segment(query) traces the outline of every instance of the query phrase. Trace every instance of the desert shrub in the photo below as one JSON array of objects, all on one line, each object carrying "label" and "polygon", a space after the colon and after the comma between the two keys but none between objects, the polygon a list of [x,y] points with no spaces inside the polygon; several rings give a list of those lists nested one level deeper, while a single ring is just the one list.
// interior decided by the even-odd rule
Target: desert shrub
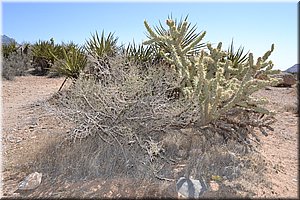
[{"label": "desert shrub", "polygon": [[106,37],[104,32],[103,30],[100,39],[97,31],[94,35],[93,33],[90,38],[86,41],[84,48],[87,54],[88,58],[87,65],[84,71],[85,75],[87,76],[91,76],[99,81],[102,81],[102,83],[107,82],[108,79],[110,79],[110,58],[116,57],[120,52],[118,51],[120,50],[118,46],[117,45],[118,38],[113,35],[115,34],[110,32]]},{"label": "desert shrub", "polygon": [[[91,158],[87,155],[89,162],[97,162],[89,167],[85,165],[84,169],[88,169],[94,165],[95,169],[91,169],[89,173],[108,175],[108,174],[127,173],[124,167],[133,165],[136,170],[139,167],[148,168],[149,162],[157,157],[162,149],[151,149],[156,146],[157,137],[161,137],[167,129],[171,129],[174,120],[173,115],[180,114],[181,109],[179,103],[171,104],[166,92],[171,86],[163,75],[164,71],[156,72],[151,73],[156,78],[139,75],[139,69],[135,65],[127,69],[118,67],[122,63],[122,59],[114,59],[110,74],[109,84],[100,82],[92,78],[80,77],[71,87],[69,91],[61,94],[58,104],[64,115],[72,122],[76,124],[74,129],[66,136],[71,140],[80,140],[85,153],[90,152],[94,155],[96,151],[97,158]],[[149,170],[143,169],[140,174],[139,170],[136,172],[132,171],[134,176],[139,176]],[[93,147],[91,146],[96,145],[93,150],[84,149],[88,146]],[[85,141],[94,143],[88,145]],[[167,76],[171,80],[172,76]],[[161,107],[156,107],[156,105],[161,105]],[[142,166],[143,161],[146,165]]]},{"label": "desert shrub", "polygon": [[31,63],[30,54],[22,54],[19,52],[13,52],[15,53],[11,53],[8,57],[3,57],[2,64],[2,77],[7,80],[13,80],[15,76],[21,76],[26,75],[26,71],[31,68]]}]

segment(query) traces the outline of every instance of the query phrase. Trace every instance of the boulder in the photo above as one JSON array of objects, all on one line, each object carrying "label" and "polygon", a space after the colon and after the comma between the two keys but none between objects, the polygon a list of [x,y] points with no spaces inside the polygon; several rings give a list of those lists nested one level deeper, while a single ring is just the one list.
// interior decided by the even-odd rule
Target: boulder
[{"label": "boulder", "polygon": [[281,73],[273,75],[274,78],[277,78],[281,81],[275,86],[280,87],[290,87],[295,84],[296,84],[296,80],[297,82],[295,75],[288,73]]}]

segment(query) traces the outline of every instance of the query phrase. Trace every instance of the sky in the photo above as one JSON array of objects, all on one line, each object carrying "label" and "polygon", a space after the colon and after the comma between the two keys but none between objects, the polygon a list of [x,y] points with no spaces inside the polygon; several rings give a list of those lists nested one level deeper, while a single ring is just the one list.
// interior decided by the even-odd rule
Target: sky
[{"label": "sky", "polygon": [[45,2],[40,1],[24,2],[15,2],[3,1],[1,5],[2,7],[2,33],[15,39],[18,43],[27,42],[33,43],[39,40],[48,40],[53,37],[56,43],[67,42],[72,41],[79,44],[84,44],[97,30],[99,34],[104,30],[105,34],[112,32],[118,37],[119,44],[122,44],[134,41],[140,43],[147,39],[146,32],[143,22],[147,20],[151,27],[159,24],[159,20],[164,23],[170,14],[175,18],[179,19],[188,15],[188,21],[197,25],[197,32],[206,31],[206,35],[202,42],[210,42],[216,46],[219,42],[223,42],[223,49],[226,50],[233,39],[236,49],[241,46],[253,53],[255,57],[261,56],[275,44],[275,49],[273,53],[270,57],[274,64],[274,69],[279,69],[284,70],[298,63],[297,51],[298,43],[297,36],[298,30],[297,26],[298,20],[297,5],[297,1],[283,2],[211,2],[196,1],[190,2],[185,1],[163,2],[152,1],[148,2],[105,2],[101,1],[87,2],[83,1],[71,2]]}]

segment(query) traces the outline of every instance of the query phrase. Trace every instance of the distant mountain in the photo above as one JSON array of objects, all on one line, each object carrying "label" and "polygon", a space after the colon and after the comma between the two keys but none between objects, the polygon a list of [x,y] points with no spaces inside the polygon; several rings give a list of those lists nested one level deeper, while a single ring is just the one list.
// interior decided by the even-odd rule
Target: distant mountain
[{"label": "distant mountain", "polygon": [[17,42],[12,38],[11,38],[5,35],[1,35],[1,40],[2,44],[9,44],[13,42]]},{"label": "distant mountain", "polygon": [[286,70],[285,71],[285,72],[292,73],[298,73],[300,65],[299,67],[299,64],[296,64]]}]

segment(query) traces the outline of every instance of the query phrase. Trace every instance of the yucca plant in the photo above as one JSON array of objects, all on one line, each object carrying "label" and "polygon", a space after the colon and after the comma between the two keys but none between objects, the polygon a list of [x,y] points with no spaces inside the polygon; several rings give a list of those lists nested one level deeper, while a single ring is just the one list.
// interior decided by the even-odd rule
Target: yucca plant
[{"label": "yucca plant", "polygon": [[66,50],[67,53],[68,51],[73,49],[74,48],[79,48],[79,45],[73,42],[73,41],[69,41],[71,42],[65,43],[63,42],[61,46]]},{"label": "yucca plant", "polygon": [[40,40],[34,44],[32,49],[33,55],[33,56],[38,57],[44,58],[50,61],[53,61],[53,56],[50,54],[49,50],[54,53],[55,53],[54,48],[54,44],[53,44],[48,41],[42,41]]},{"label": "yucca plant", "polygon": [[18,52],[16,51],[20,48],[17,47],[17,43],[16,42],[12,42],[8,44],[2,44],[2,53],[4,58],[8,58],[13,52]]},{"label": "yucca plant", "polygon": [[106,38],[103,30],[100,38],[99,36],[97,30],[95,34],[92,34],[92,37],[88,40],[86,41],[85,50],[86,50],[88,54],[97,59],[101,58],[105,56],[115,56],[117,52],[117,44],[118,38],[114,36],[114,34],[110,32]]},{"label": "yucca plant", "polygon": [[125,55],[127,59],[128,60],[138,64],[148,63],[152,63],[158,56],[156,49],[152,48],[154,47],[149,45],[143,45],[141,44],[137,45],[133,40],[133,43],[128,44],[127,48],[125,50]]},{"label": "yucca plant", "polygon": [[[184,34],[180,35],[180,39],[178,41],[178,38],[173,38],[174,42],[180,41],[180,46],[183,50],[184,49],[189,46],[193,46],[194,47],[187,52],[186,51],[186,55],[192,55],[197,54],[207,45],[204,43],[199,43],[199,39],[196,39],[203,34],[201,33],[203,32],[197,33],[196,34],[196,29],[197,29],[196,25],[192,26],[191,27],[191,23],[182,23],[187,21],[188,17],[187,15],[183,20],[182,17],[178,23],[177,19],[173,20],[172,16],[173,15],[169,16],[167,20],[171,20],[174,21],[175,27],[182,30]],[[155,26],[154,29],[158,37],[172,37],[171,30],[165,28],[159,21],[159,26]],[[161,42],[156,42],[151,44],[157,49],[159,49],[163,51],[165,55],[170,55],[172,51],[169,46],[163,41],[159,41]],[[149,40],[147,41],[152,41],[153,39],[151,35],[152,34],[147,34],[147,36]],[[151,27],[146,27],[148,31]],[[145,26],[147,26],[148,25],[146,23]],[[191,44],[196,44],[194,45]]]},{"label": "yucca plant", "polygon": [[227,59],[231,61],[233,65],[234,68],[235,66],[235,69],[238,65],[239,64],[247,62],[249,53],[249,50],[248,52],[244,54],[244,47],[240,46],[236,52],[235,53],[234,48],[233,39],[229,48],[228,47],[228,52]]},{"label": "yucca plant", "polygon": [[62,46],[57,44],[55,46],[53,38],[51,38],[50,41],[42,41],[40,40],[33,45],[32,47],[33,59],[33,63],[36,69],[41,68],[42,75],[43,74],[45,74],[50,68],[52,64],[53,66],[55,60],[54,55],[60,59],[63,59]]},{"label": "yucca plant", "polygon": [[64,81],[59,89],[59,91],[60,91],[67,80],[67,79],[71,79],[76,80],[79,76],[81,71],[83,70],[87,63],[87,58],[85,54],[84,53],[83,49],[76,45],[72,46],[68,46],[68,52],[64,46],[62,49],[63,55],[63,59],[61,59],[51,52],[50,52],[57,62],[56,66],[52,70],[55,71],[64,76],[65,76],[65,80]]}]

